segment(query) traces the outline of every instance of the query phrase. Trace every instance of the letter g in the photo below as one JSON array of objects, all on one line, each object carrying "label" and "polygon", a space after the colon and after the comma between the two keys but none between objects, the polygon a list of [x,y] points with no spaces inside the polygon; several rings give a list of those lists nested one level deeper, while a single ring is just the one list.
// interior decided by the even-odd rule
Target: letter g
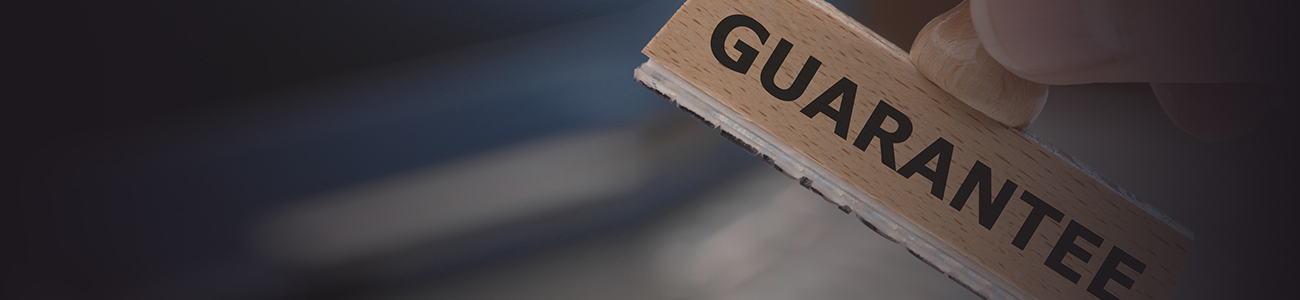
[{"label": "letter g", "polygon": [[732,59],[726,51],[724,44],[728,35],[735,29],[739,27],[747,27],[754,31],[759,38],[761,43],[765,43],[769,36],[769,32],[757,21],[750,17],[739,14],[735,14],[725,18],[718,24],[713,33],[711,39],[711,45],[712,51],[715,57],[723,66],[742,74],[746,73],[757,57],[758,51],[741,40],[737,40],[734,48],[742,53],[738,59]]}]

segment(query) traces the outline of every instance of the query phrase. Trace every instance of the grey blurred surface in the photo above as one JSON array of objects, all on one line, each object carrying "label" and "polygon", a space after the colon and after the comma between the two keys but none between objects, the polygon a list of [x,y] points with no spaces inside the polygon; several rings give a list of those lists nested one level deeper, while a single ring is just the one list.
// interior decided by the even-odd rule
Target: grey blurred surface
[{"label": "grey blurred surface", "polygon": [[765,167],[748,170],[714,190],[647,222],[618,232],[500,262],[450,278],[433,281],[382,299],[980,299],[911,255],[901,246],[882,238],[848,215],[778,172]]}]

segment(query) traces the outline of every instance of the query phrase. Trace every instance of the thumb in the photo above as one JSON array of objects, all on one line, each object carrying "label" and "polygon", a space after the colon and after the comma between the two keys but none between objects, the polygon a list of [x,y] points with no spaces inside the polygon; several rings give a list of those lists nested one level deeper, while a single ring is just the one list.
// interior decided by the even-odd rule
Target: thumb
[{"label": "thumb", "polygon": [[1017,75],[1030,80],[1050,84],[1072,84],[1102,82],[1170,82],[1193,83],[1242,82],[1271,82],[1277,80],[1278,60],[1284,58],[1281,45],[1288,35],[1277,35],[1279,18],[1269,18],[1277,9],[1270,11],[1265,0],[1254,3],[1247,1],[1175,0],[1128,1],[1124,0],[971,0],[972,21],[982,43],[993,58]]}]

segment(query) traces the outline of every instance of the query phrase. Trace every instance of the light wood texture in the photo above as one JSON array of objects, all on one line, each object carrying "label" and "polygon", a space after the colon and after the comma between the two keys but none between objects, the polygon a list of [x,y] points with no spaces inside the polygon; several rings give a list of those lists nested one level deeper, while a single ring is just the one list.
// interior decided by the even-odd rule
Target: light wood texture
[{"label": "light wood texture", "polygon": [[972,23],[968,1],[964,1],[956,7],[930,21],[917,36],[910,52],[910,58],[923,75],[961,101],[1005,125],[1017,128],[1028,126],[1039,114],[1047,98],[1048,90],[1046,85],[1026,80],[1008,71],[988,54],[979,40]]},{"label": "light wood texture", "polygon": [[[820,0],[689,0],[644,49],[646,55],[790,146],[807,155],[832,172],[1030,296],[1039,299],[1097,299],[1088,289],[1108,258],[1122,257],[1111,251],[1118,248],[1146,266],[1139,274],[1131,263],[1112,264],[1118,274],[1133,279],[1131,289],[1114,280],[1102,280],[1104,291],[1121,299],[1169,299],[1193,240],[1018,130],[1006,126],[954,98],[921,74],[912,64],[906,53]],[[989,229],[980,224],[982,202],[977,188],[960,211],[949,205],[970,173],[981,164],[991,171],[991,194],[997,195],[1008,179],[1018,187]],[[878,137],[860,149],[853,144],[867,128],[871,114],[890,106],[906,116],[913,128],[906,139],[883,151]],[[1061,212],[1061,219],[1043,218],[1022,249],[1011,244],[1034,210],[1025,191]],[[925,169],[908,177],[897,172],[931,145],[942,145],[941,139],[952,145],[949,171],[939,171],[943,155],[922,161]],[[840,96],[822,105],[831,109],[810,117],[803,111],[834,86],[846,80],[857,85],[849,97]],[[1061,265],[1079,274],[1076,283],[1046,265],[1052,251],[1062,245],[1079,248],[1062,256]],[[1094,244],[1082,237],[1058,243],[1070,223],[1082,225],[1102,240]],[[737,14],[753,20],[731,30],[716,30],[723,20]],[[770,78],[777,91],[763,87],[764,68],[773,63],[780,63]],[[886,118],[877,128],[897,132],[901,121]],[[798,76],[811,63],[810,56],[821,63],[814,73]],[[798,93],[796,77],[809,77],[805,91]],[[842,132],[836,128],[835,109],[845,109],[836,117],[848,124]],[[768,62],[780,50],[789,51],[783,62]],[[720,33],[722,39],[715,48],[712,38]],[[724,50],[723,55],[715,55],[714,48]],[[936,188],[929,178],[941,181]]]}]

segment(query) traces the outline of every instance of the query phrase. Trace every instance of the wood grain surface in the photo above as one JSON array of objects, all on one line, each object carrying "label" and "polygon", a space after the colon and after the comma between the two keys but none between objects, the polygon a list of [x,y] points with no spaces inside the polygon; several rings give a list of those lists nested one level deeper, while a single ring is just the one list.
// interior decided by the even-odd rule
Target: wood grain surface
[{"label": "wood grain surface", "polygon": [[[957,100],[922,76],[908,59],[908,54],[820,0],[688,0],[643,50],[646,55],[871,196],[1028,295],[1040,299],[1169,299],[1193,240],[1017,129],[1007,127]],[[965,189],[965,205],[951,205]],[[786,53],[783,61],[771,60],[774,53]],[[1016,237],[1025,232],[1021,245],[1015,245]]]}]

